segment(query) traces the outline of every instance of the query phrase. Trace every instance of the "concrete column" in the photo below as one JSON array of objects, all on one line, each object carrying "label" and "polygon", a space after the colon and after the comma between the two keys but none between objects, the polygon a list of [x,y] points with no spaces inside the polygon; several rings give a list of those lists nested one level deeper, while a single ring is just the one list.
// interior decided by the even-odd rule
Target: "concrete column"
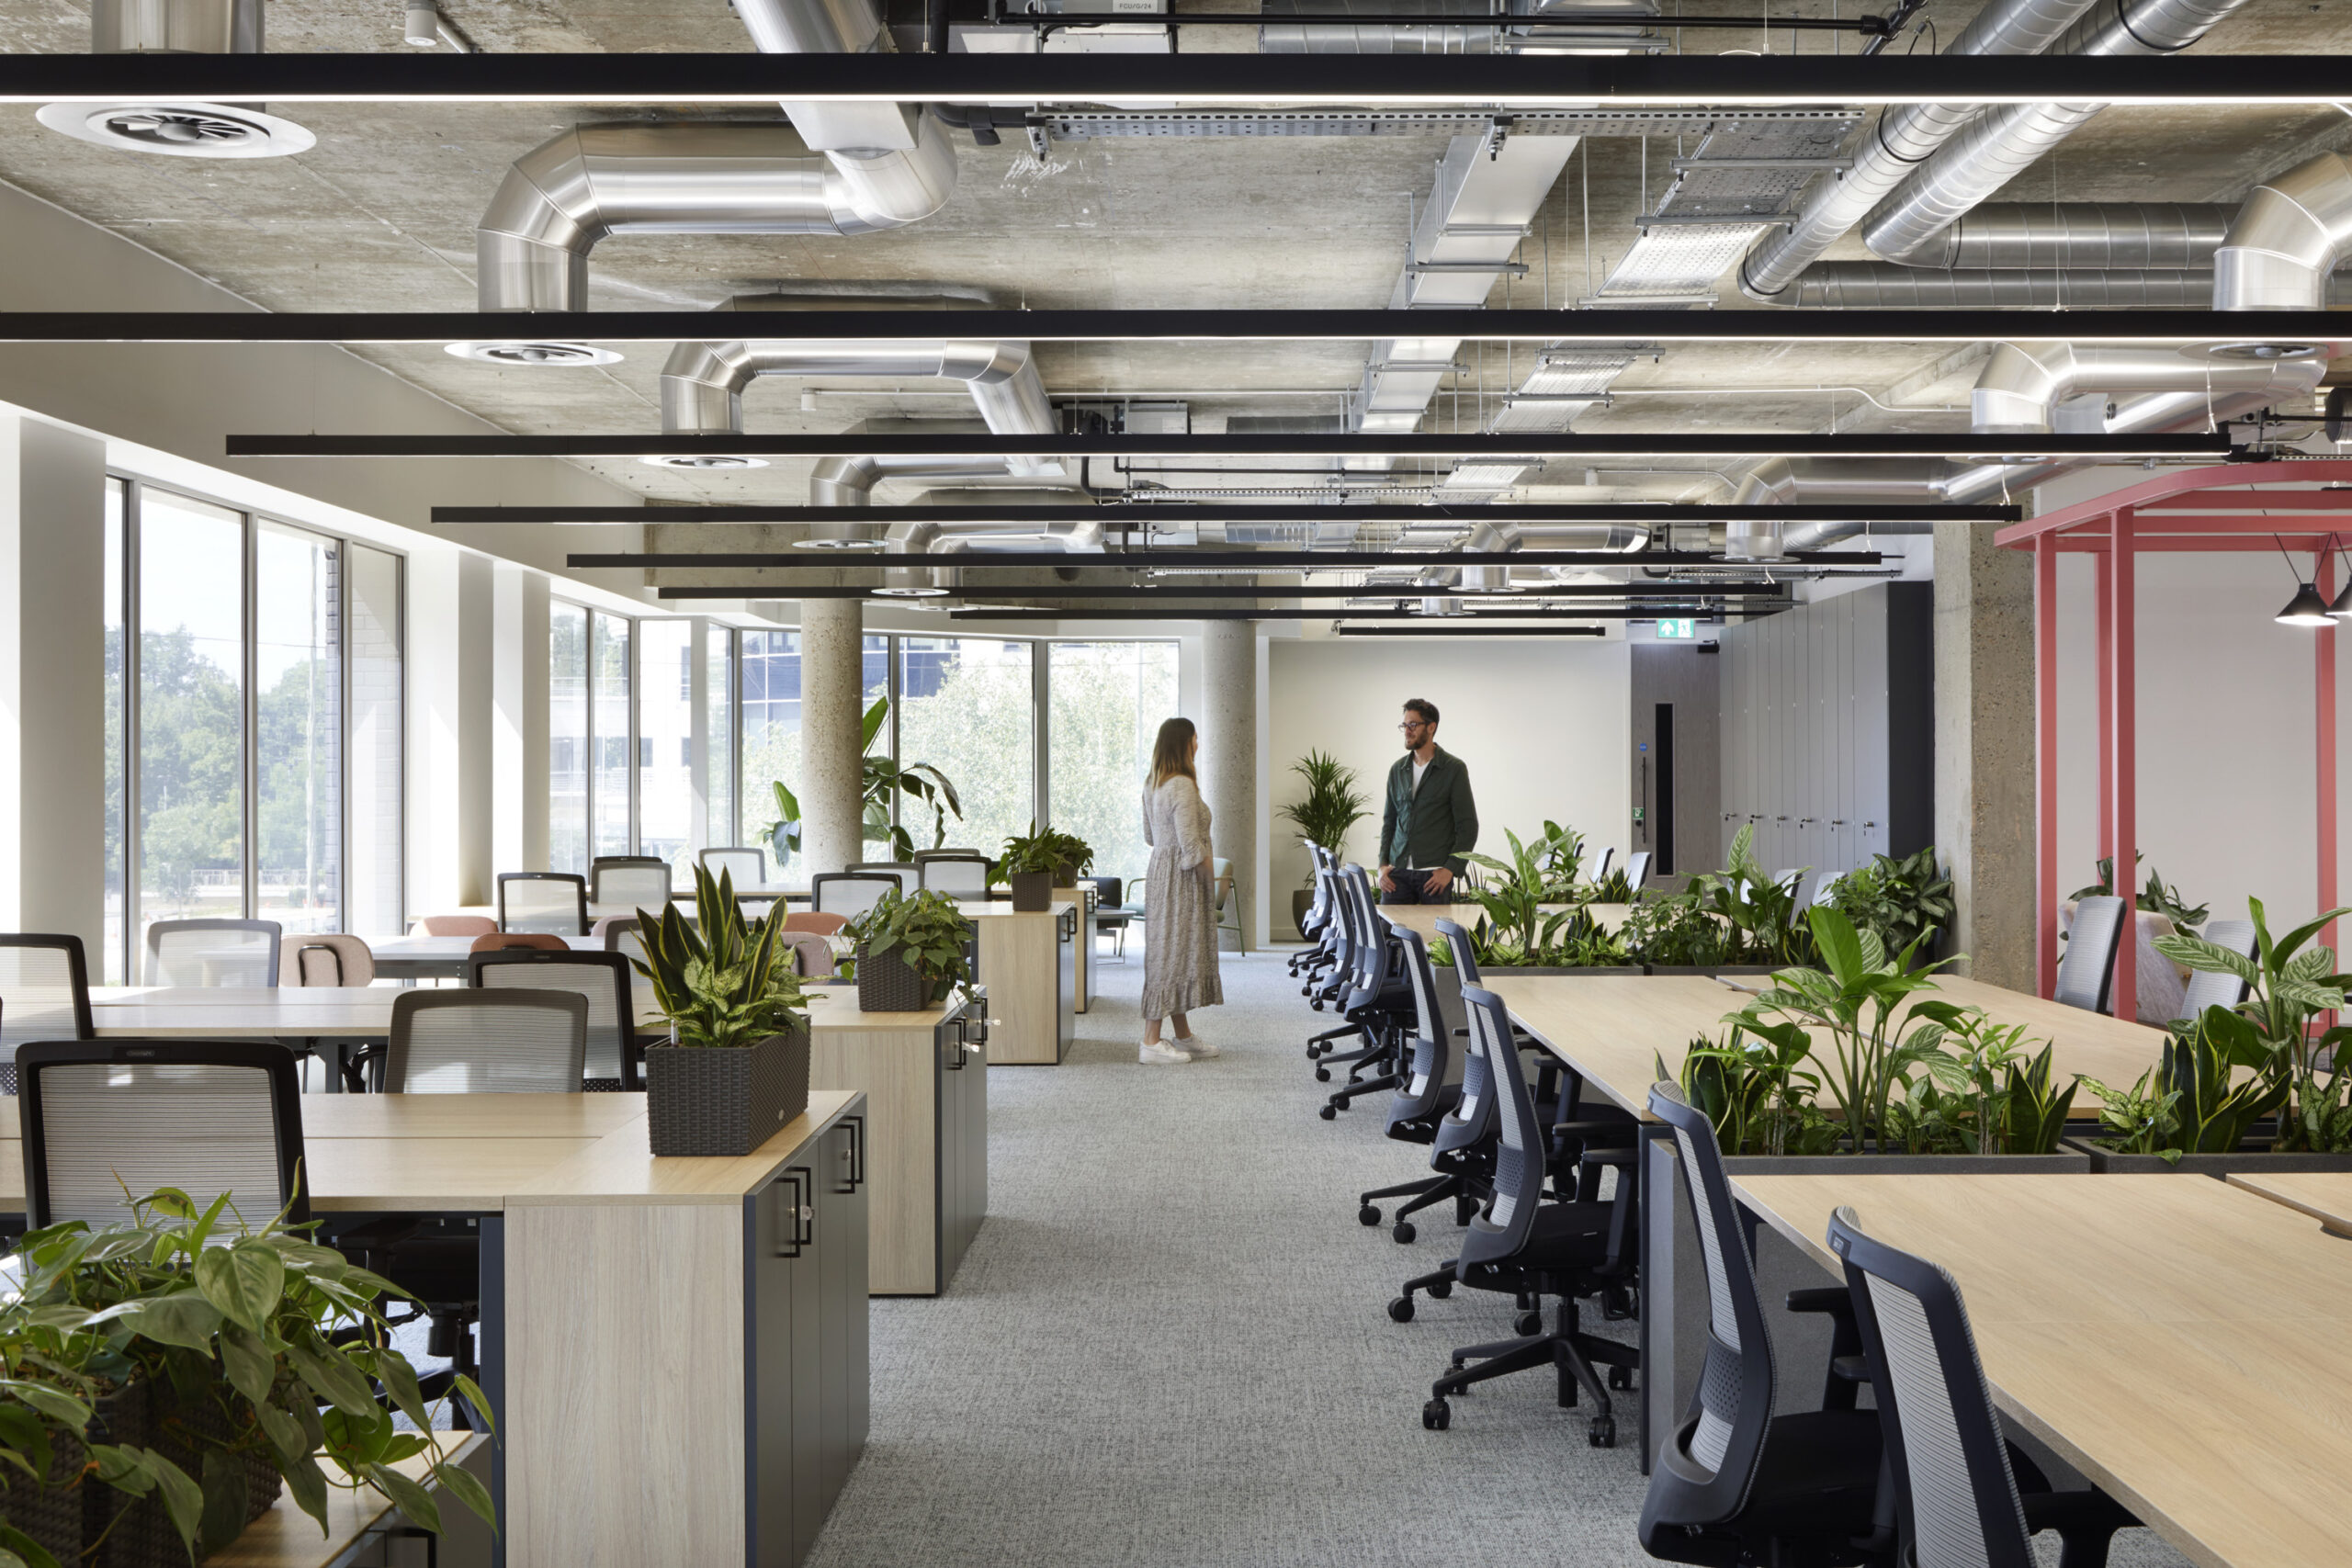
[{"label": "concrete column", "polygon": [[1989,525],[1938,524],[1934,535],[1935,829],[1939,856],[1953,881],[1955,911],[1947,950],[1970,955],[1961,971],[1995,985],[2035,990],[2036,874],[2035,672],[2032,558],[2029,553],[1997,548]]},{"label": "concrete column", "polygon": [[549,773],[549,581],[544,574],[501,562],[494,565],[492,586],[493,614],[492,738],[493,796],[492,871],[548,870]]},{"label": "concrete column", "polygon": [[98,618],[104,597],[105,444],[40,421],[0,420],[0,930],[65,933],[81,936],[94,983],[104,977],[106,793],[105,643]]},{"label": "concrete column", "polygon": [[862,832],[862,706],[864,698],[862,604],[854,600],[804,601],[801,605],[801,717],[802,778],[799,799],[803,813],[802,874],[837,872],[864,858]]},{"label": "concrete column", "polygon": [[1212,814],[1215,853],[1231,863],[1237,881],[1236,897],[1245,944],[1255,947],[1261,940],[1253,917],[1256,907],[1258,688],[1256,626],[1247,621],[1217,621],[1204,624],[1200,770],[1204,798]]}]

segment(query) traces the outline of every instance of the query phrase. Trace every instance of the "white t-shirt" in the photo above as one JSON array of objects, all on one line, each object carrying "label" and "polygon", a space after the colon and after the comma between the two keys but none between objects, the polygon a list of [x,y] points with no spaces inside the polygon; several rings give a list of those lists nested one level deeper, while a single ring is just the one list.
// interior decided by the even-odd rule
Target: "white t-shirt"
[{"label": "white t-shirt", "polygon": [[[1417,798],[1418,789],[1430,763],[1415,756],[1412,765],[1412,790]],[[1408,855],[1405,863],[1405,868],[1409,870],[1418,869],[1411,855]]]}]

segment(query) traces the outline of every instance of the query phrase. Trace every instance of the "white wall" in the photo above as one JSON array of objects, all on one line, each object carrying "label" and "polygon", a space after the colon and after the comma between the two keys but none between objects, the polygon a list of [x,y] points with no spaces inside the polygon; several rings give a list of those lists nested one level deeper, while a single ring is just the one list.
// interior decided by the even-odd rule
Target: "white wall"
[{"label": "white wall", "polygon": [[[1446,642],[1322,638],[1270,644],[1269,749],[1261,753],[1272,805],[1275,809],[1299,795],[1291,764],[1311,749],[1324,750],[1356,770],[1373,816],[1349,839],[1349,854],[1368,863],[1376,852],[1379,808],[1386,771],[1403,750],[1396,726],[1407,697],[1424,696],[1442,712],[1440,744],[1468,765],[1481,826],[1479,852],[1504,857],[1507,828],[1526,840],[1546,818],[1582,829],[1595,845],[1622,838],[1630,816],[1630,651],[1623,640],[1576,642],[1500,638]],[[1261,882],[1273,893],[1272,934],[1288,934],[1288,889],[1305,885],[1310,862],[1285,822],[1276,819],[1268,837],[1272,863]]]}]

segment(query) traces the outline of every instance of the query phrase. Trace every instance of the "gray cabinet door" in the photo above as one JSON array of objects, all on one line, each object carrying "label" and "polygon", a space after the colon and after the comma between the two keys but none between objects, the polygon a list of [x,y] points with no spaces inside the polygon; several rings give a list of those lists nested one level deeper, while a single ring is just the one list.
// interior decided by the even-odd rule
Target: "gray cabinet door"
[{"label": "gray cabinet door", "polygon": [[750,1282],[744,1352],[748,1400],[747,1437],[751,1446],[747,1528],[752,1568],[792,1568],[802,1557],[795,1468],[798,1458],[793,1389],[795,1323],[794,1274],[802,1260],[789,1257],[792,1230],[788,1209],[797,1200],[795,1184],[780,1179],[745,1199],[746,1269]]},{"label": "gray cabinet door", "polygon": [[[799,1252],[790,1274],[793,1323],[791,1344],[793,1461],[795,1506],[793,1562],[797,1563],[808,1555],[832,1500],[825,1486],[823,1416],[823,1286],[820,1248],[827,1238],[811,1215],[801,1217]],[[796,1165],[786,1173],[799,1179],[800,1203],[813,1209],[819,1201],[814,1167]]]},{"label": "gray cabinet door", "polygon": [[820,1274],[823,1286],[820,1327],[823,1488],[829,1508],[839,1495],[863,1446],[870,1406],[869,1363],[869,1247],[865,1118],[852,1116],[828,1134],[820,1179]]}]

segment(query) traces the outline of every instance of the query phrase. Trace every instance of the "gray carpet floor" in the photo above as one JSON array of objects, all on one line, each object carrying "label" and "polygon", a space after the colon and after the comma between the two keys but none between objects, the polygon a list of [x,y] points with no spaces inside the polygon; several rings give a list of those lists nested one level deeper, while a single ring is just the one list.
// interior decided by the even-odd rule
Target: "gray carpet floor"
[{"label": "gray carpet floor", "polygon": [[[872,1437],[810,1559],[811,1568],[1418,1568],[1455,1559],[1600,1568],[1646,1562],[1633,1532],[1645,1484],[1635,1467],[1631,1400],[1620,1401],[1621,1447],[1591,1450],[1579,1413],[1557,1408],[1549,1375],[1521,1373],[1457,1401],[1450,1432],[1424,1432],[1419,1407],[1453,1347],[1510,1335],[1510,1301],[1476,1291],[1422,1303],[1415,1323],[1394,1325],[1384,1311],[1400,1281],[1452,1255],[1450,1213],[1434,1209],[1411,1247],[1355,1222],[1355,1194],[1427,1173],[1417,1153],[1384,1139],[1377,1097],[1327,1124],[1302,1047],[1316,1021],[1276,954],[1225,955],[1226,1006],[1195,1014],[1198,1031],[1227,1051],[1219,1060],[1149,1069],[1136,1064],[1140,960],[1101,966],[1102,988],[1063,1066],[990,1069],[989,1215],[944,1296],[873,1302]],[[2145,1531],[2118,1540],[2117,1568],[2181,1562]]]}]

